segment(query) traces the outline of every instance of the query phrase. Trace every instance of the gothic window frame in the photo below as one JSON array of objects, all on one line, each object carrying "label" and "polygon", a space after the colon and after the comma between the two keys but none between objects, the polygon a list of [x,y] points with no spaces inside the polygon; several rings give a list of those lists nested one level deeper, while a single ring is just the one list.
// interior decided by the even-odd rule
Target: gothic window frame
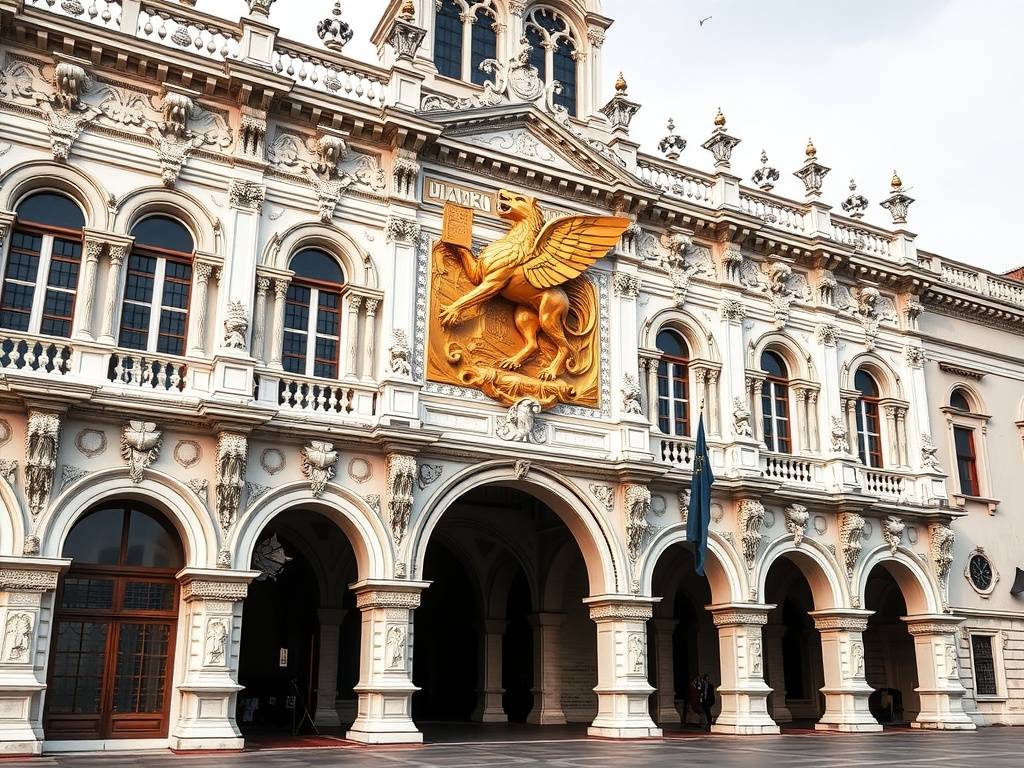
[{"label": "gothic window frame", "polygon": [[[166,211],[154,211],[141,216],[132,223],[128,233],[133,237],[132,247],[125,259],[120,290],[120,308],[117,324],[117,346],[122,349],[150,355],[183,357],[187,355],[196,255],[196,232],[180,217]],[[137,241],[134,234],[139,226],[154,219],[162,219],[179,226],[191,239],[191,252]],[[142,333],[142,326],[126,326],[126,310],[130,307],[147,307],[148,313],[144,346],[125,343],[127,333]],[[152,280],[149,299],[129,298],[129,291],[133,291],[146,280]],[[180,318],[181,326],[173,332],[163,330],[165,317],[169,319]],[[180,340],[180,351],[170,351],[162,346],[163,338]],[[174,296],[183,293],[179,306],[173,302]],[[144,260],[153,260],[153,271],[149,270]],[[167,293],[173,286],[179,286],[177,294]]]},{"label": "gothic window frame", "polygon": [[[859,368],[854,375],[854,389],[860,394],[855,403],[857,435],[857,455],[864,466],[875,469],[882,469],[885,465],[885,456],[881,413],[882,385],[875,374],[865,368]],[[857,379],[862,376],[868,377],[874,389],[874,395],[868,395],[861,387]],[[869,448],[873,439],[877,447],[875,451]],[[874,432],[870,428],[870,424],[873,419],[875,427]]]},{"label": "gothic window frame", "polygon": [[[288,262],[292,275],[285,298],[285,319],[282,329],[282,366],[287,373],[301,377],[335,380],[340,380],[343,350],[343,332],[345,328],[343,313],[350,284],[343,260],[329,250],[321,246],[311,244],[296,249],[289,257]],[[333,282],[302,275],[294,271],[291,266],[296,258],[307,252],[313,252],[327,258],[336,266],[341,277],[341,282]],[[294,337],[304,336],[304,347],[301,355],[302,371],[294,370],[289,367],[289,360],[301,359],[297,353],[289,353],[288,341],[290,335]],[[335,342],[336,354],[333,359],[317,356],[318,345],[321,339]],[[336,316],[335,333],[325,333],[320,330],[321,312],[328,318],[332,311]],[[306,321],[303,328],[289,325],[291,313],[297,312],[304,308]],[[320,300],[328,295],[336,299],[334,307],[327,306],[324,310]],[[333,365],[333,373],[318,373],[318,366]],[[304,301],[299,301],[302,291],[308,291]],[[315,305],[318,311],[311,311]]]},{"label": "gothic window frame", "polygon": [[[28,315],[27,325],[24,329],[5,324],[0,327],[12,333],[59,339],[70,339],[75,331],[75,314],[84,271],[84,233],[88,223],[87,213],[79,201],[63,190],[40,187],[32,189],[20,198],[14,208],[14,217],[3,253],[2,268],[0,272],[0,322],[2,322],[10,285],[28,289],[30,303],[26,313],[23,307],[12,307],[13,314]],[[42,195],[59,196],[75,207],[81,215],[81,225],[76,228],[29,220],[17,212],[32,199]],[[31,280],[11,273],[15,255],[35,260],[34,276]],[[47,311],[47,303],[51,293],[65,297],[70,293],[70,304],[65,315]],[[60,263],[74,265],[73,286],[61,284],[60,277],[66,270],[53,274],[54,265]],[[48,323],[62,322],[67,324],[67,334],[46,332],[54,327]],[[71,252],[57,253],[58,244],[62,250],[67,245]],[[56,278],[58,283],[50,284]]]},{"label": "gothic window frame", "polygon": [[[977,701],[992,702],[1006,701],[1008,697],[1003,652],[1004,641],[1002,633],[997,630],[977,629],[971,628],[966,632],[971,663],[971,677],[974,696]],[[994,694],[982,694],[978,692],[978,666],[974,638],[986,638],[990,641],[995,690]]]},{"label": "gothic window frame", "polygon": [[[494,0],[437,0],[434,7],[433,49],[434,63],[440,76],[481,87],[491,76],[479,69],[479,64],[488,59],[497,59],[499,52],[499,44],[501,20]],[[442,11],[450,8],[456,8],[461,25],[457,32],[457,43],[451,42],[448,47],[458,49],[458,72],[442,70],[438,65],[438,53],[440,49],[441,18],[452,19],[450,15],[442,15]],[[477,33],[483,19],[488,17],[491,21],[491,27],[494,36],[493,51],[484,51],[479,49],[486,45],[486,41],[481,40]]]},{"label": "gothic window frame", "polygon": [[[758,361],[759,368],[765,375],[760,387],[759,400],[763,442],[769,452],[785,455],[793,455],[793,410],[790,398],[792,375],[791,367],[784,354],[774,348],[767,348],[762,351]],[[768,373],[764,366],[764,359],[769,355],[775,358],[781,365],[784,376]],[[784,406],[785,415],[780,415],[783,410],[779,406]]]},{"label": "gothic window frame", "polygon": [[[991,497],[992,489],[989,467],[987,437],[988,425],[991,418],[986,411],[980,396],[972,386],[958,380],[949,389],[942,410],[947,420],[947,447],[949,459],[950,479],[953,486],[953,495],[960,506],[965,505],[968,500],[986,503],[990,513],[994,513],[1000,501]],[[976,488],[965,488],[961,478],[961,464],[957,438],[967,433],[973,449],[973,476],[976,481]],[[953,405],[959,392],[968,406],[969,410]]]},{"label": "gothic window frame", "polygon": [[[581,40],[568,16],[556,8],[542,3],[532,7],[523,17],[523,34],[533,47],[530,58],[531,64],[537,68],[541,79],[547,88],[555,105],[566,109],[570,117],[577,118],[580,112],[580,102],[582,89],[580,64],[585,54]],[[573,81],[569,83],[556,77],[556,59],[567,47],[569,51],[568,56],[573,62]],[[548,26],[560,21],[562,28],[557,30],[545,25],[545,16],[549,17]],[[553,93],[553,87],[558,82],[562,93]],[[538,44],[543,51],[543,66],[541,66],[541,56],[537,50]]]},{"label": "gothic window frame", "polygon": [[[664,327],[657,332],[655,339],[655,344],[659,354],[656,379],[657,385],[656,399],[657,403],[656,415],[658,428],[664,434],[674,437],[691,438],[692,426],[691,411],[692,389],[690,381],[690,373],[693,355],[685,335],[673,327]],[[675,337],[680,346],[687,353],[683,358],[666,352],[659,342],[663,334],[670,334]],[[677,396],[676,385],[682,385],[682,396]],[[681,416],[676,416],[677,406],[681,406]],[[664,405],[665,411],[663,415],[662,409]]]}]

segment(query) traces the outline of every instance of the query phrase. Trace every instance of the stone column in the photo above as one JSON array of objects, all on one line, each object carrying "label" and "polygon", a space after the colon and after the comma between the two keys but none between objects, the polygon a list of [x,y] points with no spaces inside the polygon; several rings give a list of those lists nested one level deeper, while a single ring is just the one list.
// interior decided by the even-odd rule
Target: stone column
[{"label": "stone column", "polygon": [[808,407],[808,389],[805,387],[795,387],[794,392],[797,404],[796,410],[796,414],[799,421],[798,428],[800,439],[800,443],[799,448],[801,452],[807,452],[810,447],[809,418]]},{"label": "stone column", "polygon": [[375,378],[375,366],[376,314],[380,301],[376,298],[366,298],[365,303],[365,317],[363,325],[363,340],[362,378],[371,381]]},{"label": "stone column", "polygon": [[915,644],[918,679],[919,686],[916,690],[920,699],[920,711],[915,721],[911,724],[913,728],[972,730],[976,727],[972,719],[964,712],[962,700],[966,692],[961,682],[956,636],[957,627],[963,622],[963,618],[947,614],[927,615],[929,614],[902,617]]},{"label": "stone column", "polygon": [[530,615],[528,620],[533,628],[534,651],[533,656],[534,667],[533,708],[526,719],[528,723],[540,725],[564,725],[566,720],[561,704],[561,672],[559,655],[560,645],[560,629],[566,614],[551,612],[543,612]]},{"label": "stone column", "polygon": [[265,351],[265,336],[267,295],[271,285],[271,280],[264,276],[257,276],[256,297],[253,319],[252,355],[258,362],[262,363],[266,360]]},{"label": "stone column", "polygon": [[654,690],[648,682],[646,622],[652,617],[655,599],[629,596],[599,596],[583,600],[589,606],[591,618],[597,625],[598,684],[594,691],[598,694],[598,714],[588,730],[589,735],[620,739],[658,737],[662,735],[661,729],[656,726],[649,714],[649,699]]},{"label": "stone column", "polygon": [[258,572],[187,568],[180,575],[182,600],[184,604],[184,641],[178,652],[186,656],[180,663],[183,668],[183,681],[174,692],[178,697],[178,719],[171,729],[170,746],[177,750],[207,750],[242,749],[244,742],[235,720],[237,694],[243,687],[237,683],[241,634],[242,606],[251,580],[258,576]]},{"label": "stone column", "polygon": [[816,452],[820,452],[821,448],[817,401],[818,401],[818,390],[812,389],[808,391],[808,410],[810,422],[811,449]]},{"label": "stone column", "polygon": [[655,358],[641,358],[640,363],[640,368],[641,372],[646,372],[647,388],[647,407],[648,415],[651,425],[656,428],[658,427],[658,388],[657,376],[659,361]]},{"label": "stone column", "polygon": [[358,295],[349,295],[348,300],[348,340],[345,373],[348,378],[355,378],[357,374],[359,354],[358,344],[359,334],[360,313],[363,297]]},{"label": "stone column", "polygon": [[340,626],[347,611],[343,609],[333,608],[319,608],[318,612],[319,628],[319,659],[317,681],[317,695],[315,721],[317,726],[340,726],[341,722],[336,707],[337,689],[338,657],[340,641]]},{"label": "stone column", "polygon": [[696,434],[697,421],[702,411],[701,409],[707,405],[708,379],[708,369],[703,367],[697,367],[694,371],[694,377],[696,385],[696,397],[692,399],[691,412],[692,434]]},{"label": "stone column", "polygon": [[857,400],[853,397],[847,397],[844,401],[844,405],[847,424],[847,435],[849,446],[849,454],[854,457],[858,457],[858,436],[856,416],[856,408]]},{"label": "stone column", "polygon": [[655,719],[658,725],[674,725],[681,723],[681,717],[675,702],[677,695],[675,688],[673,633],[679,621],[671,618],[657,618],[652,621],[654,627],[656,699]]},{"label": "stone column", "polygon": [[352,586],[356,594],[356,604],[361,612],[360,678],[355,690],[358,697],[357,717],[346,737],[351,740],[366,743],[422,743],[422,737],[411,718],[411,698],[417,687],[412,684],[413,654],[413,612],[420,604],[421,593],[430,583],[411,581],[374,581],[364,580]]},{"label": "stone column", "polygon": [[721,406],[719,395],[719,384],[720,370],[712,368],[708,370],[709,390],[709,401],[707,411],[709,416],[710,430],[710,435],[721,436],[720,417]]},{"label": "stone column", "polygon": [[896,436],[898,448],[899,463],[901,467],[909,467],[907,444],[906,419],[907,413],[907,408],[900,406],[895,408],[896,420]]},{"label": "stone column", "polygon": [[770,623],[764,627],[764,646],[765,663],[767,670],[767,681],[771,688],[771,692],[769,696],[771,716],[776,723],[785,723],[792,722],[793,718],[786,701],[787,693],[785,686],[785,669],[783,647],[783,639],[786,628],[783,624]]},{"label": "stone column", "polygon": [[767,698],[771,691],[764,680],[764,670],[762,628],[767,622],[768,613],[776,606],[768,604],[733,603],[708,606],[713,615],[713,623],[718,628],[721,671],[721,681],[717,697],[721,704],[721,711],[713,727],[713,732],[736,734],[779,734],[779,728],[767,713]]},{"label": "stone column", "polygon": [[205,346],[207,331],[208,303],[208,294],[209,280],[212,274],[213,268],[211,264],[203,262],[196,262],[193,276],[194,283],[191,301],[191,313],[195,321],[193,325],[192,334],[193,339],[190,352],[197,355],[205,355],[206,351]]},{"label": "stone column", "polygon": [[755,440],[760,443],[764,443],[765,438],[764,431],[763,416],[761,402],[761,389],[764,378],[752,375],[746,377],[747,396],[748,406],[751,416],[751,423]]},{"label": "stone column", "polygon": [[825,697],[825,711],[815,727],[819,730],[831,730],[849,732],[881,731],[882,727],[869,712],[869,698],[873,690],[865,679],[865,648],[862,636],[872,611],[852,609],[827,609],[810,612],[821,637],[824,686],[821,690]]},{"label": "stone column", "polygon": [[276,278],[274,282],[275,301],[273,322],[271,332],[271,349],[269,367],[281,370],[282,366],[284,326],[287,293],[290,285],[290,279]]},{"label": "stone column", "polygon": [[503,696],[504,692],[502,671],[504,634],[508,624],[505,620],[487,619],[482,624],[479,670],[478,704],[472,715],[471,719],[478,722],[507,722],[508,719],[503,707]]},{"label": "stone column", "polygon": [[0,557],[0,613],[4,628],[0,650],[0,706],[3,714],[0,718],[0,756],[37,755],[42,752],[42,698],[46,684],[54,594],[60,572],[70,564],[70,560],[56,559]]},{"label": "stone column", "polygon": [[78,296],[74,338],[93,341],[93,317],[97,286],[98,260],[106,244],[101,240],[86,235],[84,243],[84,254],[83,267],[77,294]]},{"label": "stone column", "polygon": [[110,262],[107,278],[107,283],[103,316],[102,331],[99,341],[109,344],[115,344],[114,326],[117,315],[117,309],[121,302],[120,290],[122,265],[128,253],[130,245],[121,243],[109,243],[108,248],[108,255]]},{"label": "stone column", "polygon": [[892,466],[899,466],[899,442],[896,427],[895,406],[888,405],[884,407],[886,426],[886,432],[888,437],[887,446],[887,463]]}]

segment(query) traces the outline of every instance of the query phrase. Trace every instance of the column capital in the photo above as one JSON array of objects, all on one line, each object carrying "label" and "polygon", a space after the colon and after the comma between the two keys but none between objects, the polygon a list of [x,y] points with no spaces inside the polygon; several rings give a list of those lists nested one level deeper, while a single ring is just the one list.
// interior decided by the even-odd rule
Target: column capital
[{"label": "column capital", "polygon": [[607,595],[601,595],[587,598],[582,601],[589,606],[591,619],[597,622],[618,621],[645,622],[653,617],[653,607],[662,598],[647,598],[631,596]]},{"label": "column capital", "polygon": [[185,568],[176,575],[182,586],[181,595],[183,601],[188,602],[196,600],[211,600],[233,602],[244,600],[247,596],[249,583],[260,575],[260,571],[238,571],[219,569]]},{"label": "column capital", "polygon": [[726,603],[724,604],[708,605],[705,609],[713,614],[713,622],[715,627],[728,626],[763,626],[767,624],[769,612],[778,606],[774,604],[735,603]]},{"label": "column capital", "polygon": [[401,608],[413,610],[420,606],[421,592],[432,583],[425,581],[364,580],[350,585],[350,589],[356,594],[356,606],[361,610],[380,608]]},{"label": "column capital", "polygon": [[819,631],[839,631],[862,632],[866,630],[869,617],[874,614],[874,611],[857,609],[840,609],[833,608],[808,612],[815,622],[815,628]]},{"label": "column capital", "polygon": [[71,563],[70,559],[60,558],[20,557],[2,556],[0,560],[0,592],[46,592],[56,589],[60,573],[67,569]]},{"label": "column capital", "polygon": [[950,635],[955,634],[959,626],[967,619],[963,617],[949,614],[921,614],[917,615],[900,617],[907,625],[907,629],[910,635],[914,636],[925,635]]}]

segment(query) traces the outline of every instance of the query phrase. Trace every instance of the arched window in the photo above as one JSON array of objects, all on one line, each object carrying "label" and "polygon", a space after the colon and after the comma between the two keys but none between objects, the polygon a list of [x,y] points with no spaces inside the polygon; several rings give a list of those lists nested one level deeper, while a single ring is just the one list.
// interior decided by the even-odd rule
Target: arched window
[{"label": "arched window", "polygon": [[456,79],[468,80],[480,86],[492,77],[478,68],[483,61],[497,58],[496,12],[490,0],[477,1],[467,0],[440,0],[435,20],[434,53],[435,65],[441,75]]},{"label": "arched window", "polygon": [[457,79],[462,79],[463,24],[461,16],[463,10],[457,0],[443,0],[436,14],[435,21],[434,56],[434,63],[441,75]]},{"label": "arched window", "polygon": [[562,90],[553,97],[554,103],[565,108],[574,117],[578,112],[577,96],[578,70],[578,45],[566,20],[555,10],[541,7],[531,11],[525,22],[526,39],[533,48],[530,54],[530,63],[539,71],[541,79],[550,87],[557,80]]},{"label": "arched window", "polygon": [[65,195],[47,191],[30,194],[14,210],[17,217],[4,270],[3,287],[0,293],[0,327],[10,330],[68,338],[71,334],[82,252],[82,230],[85,224],[83,212],[78,205]]},{"label": "arched window", "polygon": [[788,453],[792,450],[789,401],[789,373],[785,361],[774,351],[766,351],[761,355],[760,366],[766,375],[761,392],[764,441],[769,451],[780,453]]},{"label": "arched window", "polygon": [[969,398],[963,389],[957,388],[951,393],[949,405],[953,409],[967,413],[973,412]]},{"label": "arched window", "polygon": [[345,278],[338,260],[318,248],[307,248],[295,253],[290,262],[290,268],[295,274],[287,292],[282,365],[285,370],[295,374],[336,379],[339,371],[341,304]]},{"label": "arched window", "polygon": [[178,601],[177,572],[185,565],[180,537],[164,516],[154,509],[135,502],[106,504],[86,514],[70,531],[62,554],[73,561],[58,590],[49,670],[44,727],[49,739],[166,738]]},{"label": "arched window", "polygon": [[856,404],[856,417],[858,448],[858,454],[862,463],[870,467],[879,468],[883,466],[879,401],[880,391],[877,383],[868,371],[860,370],[855,374],[855,388],[860,394]]},{"label": "arched window", "polygon": [[191,234],[178,220],[158,214],[139,221],[130,231],[135,240],[128,262],[118,342],[121,347],[168,355],[185,355],[188,312],[191,288],[194,242]]},{"label": "arched window", "polygon": [[689,352],[685,341],[679,333],[673,330],[664,330],[659,332],[656,341],[658,349],[662,354],[658,366],[658,420],[659,428],[663,433],[681,436],[690,435],[689,420],[689,387],[688,372]]}]

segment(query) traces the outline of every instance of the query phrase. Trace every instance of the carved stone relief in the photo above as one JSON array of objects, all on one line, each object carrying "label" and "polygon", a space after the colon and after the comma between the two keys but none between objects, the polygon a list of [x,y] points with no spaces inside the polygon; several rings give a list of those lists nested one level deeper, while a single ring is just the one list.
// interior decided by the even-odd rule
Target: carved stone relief
[{"label": "carved stone relief", "polygon": [[162,444],[162,432],[156,429],[156,423],[133,420],[124,426],[122,432],[122,456],[127,464],[130,478],[135,484],[142,481],[145,470],[155,462],[158,457]]}]

